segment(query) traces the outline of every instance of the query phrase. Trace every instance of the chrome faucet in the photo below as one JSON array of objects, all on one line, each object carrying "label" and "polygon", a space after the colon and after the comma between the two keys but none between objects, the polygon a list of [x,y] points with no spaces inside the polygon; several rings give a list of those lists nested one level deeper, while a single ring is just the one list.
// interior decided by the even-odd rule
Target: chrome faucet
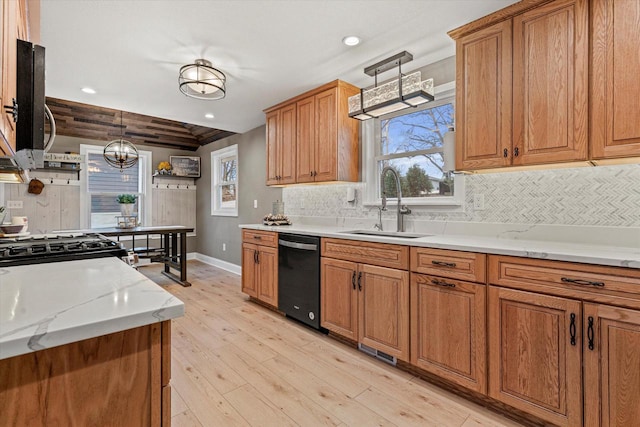
[{"label": "chrome faucet", "polygon": [[382,170],[380,180],[382,184],[383,191],[382,192],[382,206],[381,210],[387,210],[387,204],[386,193],[384,189],[384,178],[387,172],[391,172],[395,179],[396,186],[397,202],[397,232],[405,232],[403,216],[411,213],[411,210],[407,207],[401,205],[401,199],[402,195],[400,179],[399,175],[395,169],[389,166],[385,166]]}]

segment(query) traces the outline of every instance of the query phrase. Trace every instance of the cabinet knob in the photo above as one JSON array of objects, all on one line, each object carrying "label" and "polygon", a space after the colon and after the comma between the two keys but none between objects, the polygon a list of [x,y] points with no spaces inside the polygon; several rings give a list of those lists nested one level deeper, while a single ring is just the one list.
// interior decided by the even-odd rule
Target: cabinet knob
[{"label": "cabinet knob", "polygon": [[503,151],[503,157],[506,158],[508,157],[508,149],[505,148]]}]

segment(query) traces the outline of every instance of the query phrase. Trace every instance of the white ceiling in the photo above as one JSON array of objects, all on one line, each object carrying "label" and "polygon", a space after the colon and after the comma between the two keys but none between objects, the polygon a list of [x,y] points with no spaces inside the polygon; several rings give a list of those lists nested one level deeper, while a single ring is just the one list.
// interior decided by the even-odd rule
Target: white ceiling
[{"label": "white ceiling", "polygon": [[[409,71],[455,54],[455,45],[445,32],[516,2],[512,0],[253,0],[42,0],[41,23],[42,33],[41,44],[46,47],[47,96],[123,110],[242,133],[264,123],[263,109],[332,80],[341,79],[359,86],[370,86],[374,80],[363,73],[363,68],[403,50],[411,51],[415,60],[403,69]],[[177,82],[179,67],[204,57],[227,75],[227,96],[223,100],[206,101],[189,98],[179,92]],[[357,47],[347,47],[340,42],[345,35],[358,35],[362,41]],[[94,88],[98,94],[88,95],[79,90],[86,86]],[[205,119],[205,113],[214,113],[215,119]]]}]

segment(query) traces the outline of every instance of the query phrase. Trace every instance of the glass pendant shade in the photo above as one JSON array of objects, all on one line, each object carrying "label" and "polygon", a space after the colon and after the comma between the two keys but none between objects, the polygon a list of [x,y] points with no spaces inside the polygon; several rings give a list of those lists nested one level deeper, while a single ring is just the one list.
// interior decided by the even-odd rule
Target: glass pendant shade
[{"label": "glass pendant shade", "polygon": [[[349,117],[360,120],[367,120],[410,107],[414,107],[434,100],[433,79],[421,80],[421,72],[417,71],[408,75],[402,75],[400,65],[413,59],[408,52],[403,52],[365,69],[365,73],[376,77],[376,84],[373,88],[362,90],[360,94],[348,97]],[[377,83],[377,74],[398,65],[399,78],[378,86]]]},{"label": "glass pendant shade", "polygon": [[226,77],[224,73],[217,69],[212,67],[211,62],[203,59],[198,59],[192,64],[181,67],[179,75],[179,88],[182,93],[190,97],[206,100],[215,100],[224,98],[226,93],[225,85]]},{"label": "glass pendant shade", "polygon": [[112,166],[122,169],[128,168],[133,166],[137,163],[139,156],[138,151],[132,143],[123,139],[118,139],[110,142],[104,149],[103,156],[106,162]]}]

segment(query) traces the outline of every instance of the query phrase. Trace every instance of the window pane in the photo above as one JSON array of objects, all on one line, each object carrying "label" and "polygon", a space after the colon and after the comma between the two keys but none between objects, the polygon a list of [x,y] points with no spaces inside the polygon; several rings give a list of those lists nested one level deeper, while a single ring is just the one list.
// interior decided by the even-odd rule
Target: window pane
[{"label": "window pane", "polygon": [[227,158],[221,159],[220,164],[220,168],[221,174],[220,178],[222,182],[236,181],[237,177],[237,162],[235,157],[229,157]]},{"label": "window pane", "polygon": [[443,137],[448,130],[448,126],[453,124],[454,118],[453,104],[449,103],[439,106],[387,119],[380,120],[381,141],[380,154],[384,155],[431,149],[443,146]]},{"label": "window pane", "polygon": [[221,192],[221,205],[220,203],[221,208],[236,208],[236,198],[237,196],[235,183],[230,185],[224,185],[220,186]]},{"label": "window pane", "polygon": [[[402,193],[402,197],[418,197],[449,196],[453,196],[453,175],[450,173],[442,173],[443,158],[441,153],[434,153],[436,154],[412,156],[404,158],[386,160],[378,162],[378,170],[380,175],[384,166],[391,166],[399,173]],[[391,172],[387,172],[381,181],[387,197],[397,197],[395,178]]]},{"label": "window pane", "polygon": [[89,192],[114,192],[119,194],[124,193],[138,193],[139,186],[138,182],[139,170],[139,163],[136,163],[133,167],[125,169],[121,169],[108,165],[101,154],[93,153],[89,153],[87,161],[88,163],[88,186]]}]

